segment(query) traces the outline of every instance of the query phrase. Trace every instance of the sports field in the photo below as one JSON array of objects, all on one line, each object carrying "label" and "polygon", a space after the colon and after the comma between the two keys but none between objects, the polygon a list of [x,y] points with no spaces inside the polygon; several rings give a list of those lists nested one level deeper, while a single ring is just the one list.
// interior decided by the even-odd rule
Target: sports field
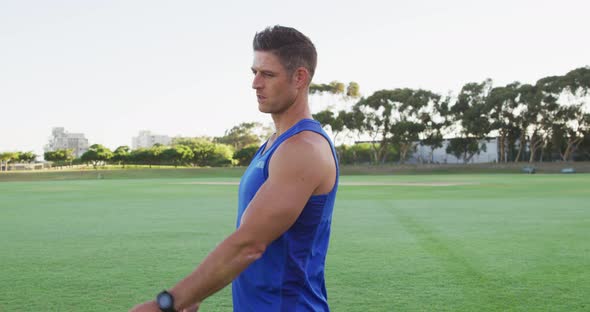
[{"label": "sports field", "polygon": [[[334,214],[332,238],[327,263],[326,276],[329,300],[334,311],[590,311],[590,174],[548,175],[463,175],[343,176]],[[0,311],[123,311],[135,304],[149,299],[190,272],[210,250],[234,229],[237,198],[236,177],[209,176],[204,178],[186,178],[4,182],[0,183]],[[231,311],[230,287],[206,300],[200,311]]]}]

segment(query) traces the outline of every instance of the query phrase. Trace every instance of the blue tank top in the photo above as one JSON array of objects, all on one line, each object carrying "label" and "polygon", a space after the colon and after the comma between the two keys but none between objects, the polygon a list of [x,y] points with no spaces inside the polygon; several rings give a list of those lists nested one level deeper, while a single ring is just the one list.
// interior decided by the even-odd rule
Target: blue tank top
[{"label": "blue tank top", "polygon": [[339,172],[337,156],[333,143],[317,121],[309,119],[303,119],[279,136],[268,150],[264,151],[268,141],[260,147],[240,181],[237,223],[238,228],[243,213],[258,190],[268,177],[268,168],[271,157],[283,141],[303,131],[311,131],[322,135],[330,144],[336,165],[336,182],[330,193],[311,196],[295,223],[281,236],[269,245],[264,254],[237,277],[232,284],[233,305],[235,312],[314,311],[329,311],[324,278],[324,269],[329,240],[332,215],[337,189]]}]

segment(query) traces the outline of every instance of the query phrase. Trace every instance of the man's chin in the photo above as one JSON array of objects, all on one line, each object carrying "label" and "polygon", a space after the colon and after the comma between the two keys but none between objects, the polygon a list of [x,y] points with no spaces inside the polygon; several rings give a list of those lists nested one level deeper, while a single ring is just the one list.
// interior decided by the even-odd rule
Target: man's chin
[{"label": "man's chin", "polygon": [[258,108],[260,112],[265,113],[273,113],[273,111],[267,107],[266,107],[263,105],[259,103]]}]

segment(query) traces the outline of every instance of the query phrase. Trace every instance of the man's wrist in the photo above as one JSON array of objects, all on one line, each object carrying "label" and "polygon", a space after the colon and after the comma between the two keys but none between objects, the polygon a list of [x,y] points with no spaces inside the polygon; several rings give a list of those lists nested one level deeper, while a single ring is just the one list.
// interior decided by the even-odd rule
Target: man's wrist
[{"label": "man's wrist", "polygon": [[165,312],[177,312],[176,305],[174,295],[169,292],[166,290],[164,290],[157,295],[156,299],[156,303],[160,311]]},{"label": "man's wrist", "polygon": [[185,307],[180,306],[181,302],[181,300],[179,300],[179,297],[177,291],[173,290],[175,289],[171,289],[167,291],[173,296],[174,300],[174,310],[177,311],[183,311],[181,310]]}]

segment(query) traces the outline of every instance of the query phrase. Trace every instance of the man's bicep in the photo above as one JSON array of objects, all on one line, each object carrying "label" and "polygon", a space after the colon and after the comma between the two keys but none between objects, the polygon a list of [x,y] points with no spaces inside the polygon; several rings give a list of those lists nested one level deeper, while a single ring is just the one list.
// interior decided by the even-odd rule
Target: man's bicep
[{"label": "man's bicep", "polygon": [[278,184],[267,181],[259,190],[248,206],[242,217],[242,222],[240,226],[240,230],[249,232],[258,241],[265,244],[269,244],[289,229],[295,222],[301,213],[309,197],[311,192],[300,189],[296,189],[293,185]]},{"label": "man's bicep", "polygon": [[296,221],[318,184],[319,176],[313,165],[309,165],[310,161],[306,156],[295,156],[286,150],[271,162],[270,177],[261,187],[250,203],[243,216],[240,227],[249,232],[262,242],[268,244],[288,230]]}]

